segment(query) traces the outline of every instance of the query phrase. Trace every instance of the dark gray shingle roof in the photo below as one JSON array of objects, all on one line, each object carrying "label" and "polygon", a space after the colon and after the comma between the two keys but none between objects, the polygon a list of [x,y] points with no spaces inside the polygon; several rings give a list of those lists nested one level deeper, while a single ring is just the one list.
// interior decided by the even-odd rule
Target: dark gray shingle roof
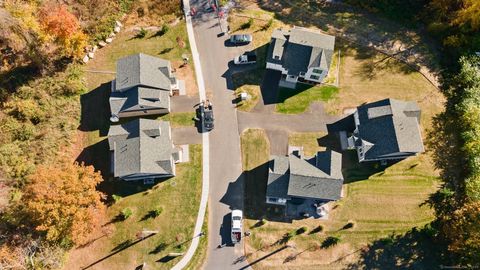
[{"label": "dark gray shingle roof", "polygon": [[[288,31],[280,29],[274,30],[269,48],[267,52],[267,61],[273,63],[282,64],[283,67],[287,69],[289,74],[294,75],[298,75],[299,72],[306,72],[310,68],[319,67],[328,70],[331,62],[334,49],[335,37],[313,30],[299,27],[295,27]],[[275,56],[279,56],[278,60]]]},{"label": "dark gray shingle roof", "polygon": [[415,102],[408,102],[391,99],[385,99],[379,101],[362,105],[357,108],[359,121],[358,132],[358,145],[363,140],[368,146],[365,152],[365,160],[374,159],[400,152],[416,153],[424,151],[423,142],[421,136],[419,123],[420,119],[420,110],[418,106]]},{"label": "dark gray shingle roof", "polygon": [[332,151],[318,152],[315,160],[317,166],[291,153],[288,157],[274,156],[270,164],[270,169],[267,188],[267,196],[284,198],[291,197],[298,197],[319,199],[332,200],[337,200],[340,198],[343,181],[343,177],[341,171],[341,154]]},{"label": "dark gray shingle roof", "polygon": [[109,147],[111,151],[114,151],[114,177],[124,177],[135,174],[174,174],[172,163],[172,155],[173,147],[170,135],[170,127],[169,122],[147,119],[136,119],[121,125],[115,125],[111,126],[108,134]]},{"label": "dark gray shingle roof", "polygon": [[117,66],[115,87],[115,91],[124,91],[136,86],[142,86],[167,90],[171,90],[172,78],[170,61],[140,53],[121,58],[117,62]]},{"label": "dark gray shingle roof", "polygon": [[136,87],[124,92],[112,92],[109,100],[111,111],[111,113],[117,115],[121,112],[141,110],[148,109],[156,109],[169,108],[169,102],[170,96],[168,91],[165,91],[156,89],[140,87]]},{"label": "dark gray shingle roof", "polygon": [[287,196],[288,187],[289,175],[288,171],[289,165],[288,157],[284,156],[272,156],[269,166],[269,171],[267,187],[266,196],[273,197],[282,198],[286,198]]}]

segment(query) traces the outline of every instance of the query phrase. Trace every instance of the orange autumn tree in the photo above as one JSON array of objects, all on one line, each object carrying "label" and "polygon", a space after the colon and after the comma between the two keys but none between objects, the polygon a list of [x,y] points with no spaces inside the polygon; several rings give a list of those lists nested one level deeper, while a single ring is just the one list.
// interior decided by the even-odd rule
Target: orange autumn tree
[{"label": "orange autumn tree", "polygon": [[35,225],[37,231],[46,232],[46,239],[51,242],[66,244],[82,244],[86,242],[88,235],[100,225],[104,213],[105,207],[101,201],[104,195],[96,190],[96,186],[102,181],[101,175],[91,166],[85,166],[75,163],[63,162],[62,166],[43,165],[38,167],[34,173],[29,177],[30,182],[26,187],[24,197],[26,211]]},{"label": "orange autumn tree", "polygon": [[40,9],[40,14],[39,19],[43,30],[54,38],[55,42],[60,48],[61,53],[65,56],[79,58],[82,54],[87,42],[87,36],[82,31],[78,20],[75,15],[68,11],[66,6],[64,4],[48,3]]}]

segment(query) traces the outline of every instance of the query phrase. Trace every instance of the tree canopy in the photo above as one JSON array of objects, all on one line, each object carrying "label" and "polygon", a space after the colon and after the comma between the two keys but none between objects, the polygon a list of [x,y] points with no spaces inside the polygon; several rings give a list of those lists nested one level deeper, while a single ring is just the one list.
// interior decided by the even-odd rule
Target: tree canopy
[{"label": "tree canopy", "polygon": [[89,234],[94,228],[98,227],[104,210],[104,206],[102,202],[103,194],[97,191],[96,187],[102,180],[101,175],[91,166],[85,166],[66,162],[60,167],[49,165],[43,166],[38,166],[36,170],[29,178],[31,182],[26,186],[24,195],[25,209],[32,221],[36,226],[36,230],[45,233],[48,241],[65,244],[81,244],[85,242]]}]

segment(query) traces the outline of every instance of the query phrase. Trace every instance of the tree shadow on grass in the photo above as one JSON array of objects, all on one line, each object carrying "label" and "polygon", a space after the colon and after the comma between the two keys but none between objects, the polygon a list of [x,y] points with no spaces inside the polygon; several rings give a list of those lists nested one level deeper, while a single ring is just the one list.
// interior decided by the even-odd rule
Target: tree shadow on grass
[{"label": "tree shadow on grass", "polygon": [[436,269],[440,269],[445,260],[446,250],[442,244],[433,241],[428,229],[419,230],[415,228],[403,234],[392,235],[388,237],[378,240],[368,245],[368,247],[361,250],[359,260],[348,265],[345,269]]}]

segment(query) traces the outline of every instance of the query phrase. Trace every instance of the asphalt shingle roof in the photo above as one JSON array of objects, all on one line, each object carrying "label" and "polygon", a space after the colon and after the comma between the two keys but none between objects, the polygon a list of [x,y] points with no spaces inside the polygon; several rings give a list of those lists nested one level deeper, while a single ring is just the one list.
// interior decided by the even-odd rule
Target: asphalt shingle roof
[{"label": "asphalt shingle roof", "polygon": [[267,192],[267,196],[284,198],[291,197],[297,197],[318,199],[331,200],[337,200],[340,198],[343,181],[343,177],[341,171],[341,154],[332,151],[318,152],[316,158],[316,164],[312,164],[308,161],[292,154],[287,157],[281,157],[275,156],[272,160],[268,181]]},{"label": "asphalt shingle roof", "polygon": [[408,102],[391,99],[385,99],[379,101],[363,105],[357,108],[359,122],[357,143],[361,143],[360,139],[365,142],[368,146],[365,152],[365,160],[374,159],[396,153],[401,152],[417,153],[424,151],[419,124],[421,111],[415,102]]},{"label": "asphalt shingle roof", "polygon": [[136,87],[124,92],[112,92],[109,101],[110,105],[111,113],[117,115],[121,112],[142,110],[147,109],[161,109],[163,108],[168,109],[170,96],[168,91],[164,91],[156,89],[147,88],[143,87]]},{"label": "asphalt shingle roof", "polygon": [[[295,27],[287,31],[282,29],[278,29],[274,30],[268,52],[267,53],[267,61],[270,62],[280,64],[288,70],[288,74],[293,75],[297,75],[301,72],[306,72],[309,68],[318,67],[328,70],[332,59],[335,41],[335,37],[313,30],[299,27]],[[274,57],[279,55],[279,59]]]},{"label": "asphalt shingle roof", "polygon": [[174,174],[172,163],[172,157],[173,147],[170,135],[170,127],[169,122],[147,119],[136,119],[121,125],[115,125],[111,126],[108,134],[109,147],[111,151],[114,151],[114,177],[127,177],[134,174]]},{"label": "asphalt shingle roof", "polygon": [[125,91],[136,86],[141,86],[167,90],[171,90],[171,86],[173,78],[171,71],[171,66],[169,61],[145,54],[139,53],[122,58],[117,61],[117,66],[115,87],[115,91]]}]

